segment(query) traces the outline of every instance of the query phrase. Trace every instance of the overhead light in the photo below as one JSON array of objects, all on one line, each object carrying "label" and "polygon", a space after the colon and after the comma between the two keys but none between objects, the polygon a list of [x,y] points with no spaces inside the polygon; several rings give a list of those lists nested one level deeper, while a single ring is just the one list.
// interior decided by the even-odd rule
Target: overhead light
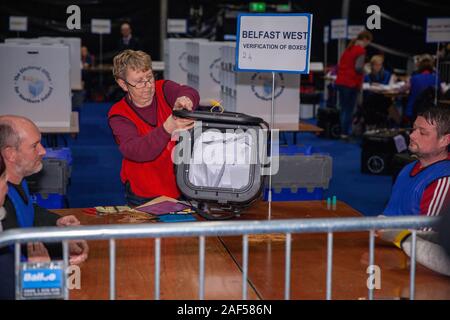
[{"label": "overhead light", "polygon": [[249,5],[249,11],[252,12],[265,12],[266,10],[266,3],[264,2],[250,2]]}]

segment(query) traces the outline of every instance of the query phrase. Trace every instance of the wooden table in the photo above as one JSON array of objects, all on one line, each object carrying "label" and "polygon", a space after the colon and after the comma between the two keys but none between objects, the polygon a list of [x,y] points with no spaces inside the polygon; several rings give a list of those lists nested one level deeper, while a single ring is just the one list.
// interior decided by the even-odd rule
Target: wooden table
[{"label": "wooden table", "polygon": [[[199,267],[198,238],[169,238],[161,239],[160,284],[160,299],[198,299]],[[116,299],[154,299],[154,239],[127,239],[116,241]],[[242,299],[242,273],[217,237],[206,238],[205,253],[205,298],[225,300],[230,299]],[[90,252],[88,260],[81,265],[81,290],[74,289],[70,291],[70,299],[109,299],[109,241],[89,241]],[[81,209],[54,210],[59,214],[66,215],[73,214],[79,218],[83,225],[95,225],[119,223],[120,217],[95,216],[84,214]],[[253,300],[258,298],[253,289],[248,285],[248,297]]]},{"label": "wooden table", "polygon": [[[324,130],[324,129],[314,125],[301,121],[297,124],[299,125],[291,124],[275,124],[275,128],[280,130],[280,134],[282,134],[285,132],[293,132],[293,144],[297,146],[297,134],[300,132],[306,132],[318,134]],[[292,128],[296,126],[298,126],[298,130],[293,130]]]},{"label": "wooden table", "polygon": [[46,127],[40,126],[39,129],[42,134],[78,134],[79,132],[79,114],[76,110],[71,112],[70,121],[70,126],[68,127]]},{"label": "wooden table", "polygon": [[[295,131],[304,132],[308,132],[319,133],[323,131],[323,129],[315,125],[300,121],[298,125],[294,124],[275,124],[275,129],[279,129],[281,131],[292,131],[297,132]],[[296,127],[298,128],[297,130],[291,129]]]},{"label": "wooden table", "polygon": [[[355,233],[335,233],[334,238],[333,273],[332,299],[359,299],[367,297],[368,291],[366,284],[368,277],[366,270],[368,263],[368,231]],[[206,238],[205,281],[205,299],[241,299],[242,283],[242,236]],[[294,234],[292,238],[291,285],[291,299],[325,299],[326,289],[326,234]],[[177,239],[163,239],[161,247],[161,299],[196,299],[198,295],[198,238],[179,238]],[[257,235],[251,235],[249,245],[248,293],[250,299],[284,299],[285,243],[283,239],[262,237]],[[154,262],[153,239],[117,240],[117,280],[117,299],[153,299],[153,278]],[[374,290],[375,299],[390,299],[409,296],[409,258],[398,248],[376,241],[375,264],[381,267],[381,290]],[[89,259],[81,267],[82,275],[81,290],[72,290],[70,294],[71,299],[107,299],[109,286],[109,268],[108,243],[104,241],[89,241],[90,251]],[[343,217],[357,217],[362,215],[343,202],[338,201],[336,211],[328,210],[324,201],[305,201],[303,202],[273,202],[272,207],[272,219]],[[450,299],[450,278],[439,275],[418,265],[416,276],[416,299]],[[79,209],[68,209],[56,211],[62,214],[76,214],[84,225],[117,223],[117,218],[99,217],[86,215]],[[236,219],[245,220],[262,220],[267,218],[267,202],[258,202],[244,212]]]}]

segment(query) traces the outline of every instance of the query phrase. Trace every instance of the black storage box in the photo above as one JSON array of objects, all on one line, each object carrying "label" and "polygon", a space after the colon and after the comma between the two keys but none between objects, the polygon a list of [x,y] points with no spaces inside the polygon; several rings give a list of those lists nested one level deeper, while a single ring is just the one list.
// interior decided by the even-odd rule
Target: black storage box
[{"label": "black storage box", "polygon": [[26,178],[28,185],[30,193],[50,194],[54,193],[56,194],[65,195],[67,191],[67,186],[69,183],[70,170],[67,161],[62,159],[46,158],[48,159],[43,159],[43,166],[42,170]]},{"label": "black storage box", "polygon": [[185,134],[181,134],[175,149],[174,160],[176,171],[177,184],[184,197],[191,201],[201,215],[208,219],[221,219],[232,218],[261,195],[264,182],[264,171],[267,161],[267,136],[261,133],[269,126],[260,118],[254,117],[239,113],[198,111],[192,112],[185,110],[173,110],[173,116],[196,120],[196,126]]},{"label": "black storage box", "polygon": [[341,133],[340,116],[339,110],[332,108],[319,108],[317,115],[317,126],[324,129],[320,134],[321,137],[336,139],[340,138]]},{"label": "black storage box", "polygon": [[392,161],[395,154],[405,151],[409,143],[409,132],[403,129],[380,129],[378,130],[368,131],[363,135],[361,147],[361,172],[364,173],[379,175],[392,175]]},{"label": "black storage box", "polygon": [[408,152],[401,152],[403,153],[398,153],[394,155],[392,163],[392,182],[395,183],[395,181],[398,175],[403,168],[408,164],[418,159],[415,155],[411,154]]}]

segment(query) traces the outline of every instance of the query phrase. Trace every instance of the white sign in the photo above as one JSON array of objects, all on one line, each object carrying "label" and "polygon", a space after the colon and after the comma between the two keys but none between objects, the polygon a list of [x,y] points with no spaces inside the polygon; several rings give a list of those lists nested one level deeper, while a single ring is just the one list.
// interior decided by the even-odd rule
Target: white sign
[{"label": "white sign", "polygon": [[9,30],[12,31],[27,31],[28,23],[27,17],[15,16],[10,16],[9,19]]},{"label": "white sign", "polygon": [[92,19],[91,22],[91,33],[98,34],[110,34],[111,32],[111,20],[107,19]]},{"label": "white sign", "polygon": [[331,39],[347,39],[347,19],[334,19],[332,20],[331,21]]},{"label": "white sign", "polygon": [[450,40],[450,18],[427,18],[426,43],[449,42]]},{"label": "white sign", "polygon": [[167,33],[178,33],[183,34],[187,33],[187,20],[185,19],[168,19],[167,22]]},{"label": "white sign", "polygon": [[406,140],[405,140],[404,136],[400,135],[398,135],[394,137],[394,139],[395,145],[398,153],[400,153],[406,150],[407,150]]},{"label": "white sign", "polygon": [[304,73],[309,73],[309,65],[311,41],[312,21],[312,15],[308,13],[300,13],[296,14],[240,14],[238,17],[238,23],[236,53],[236,71],[256,71]]},{"label": "white sign", "polygon": [[327,44],[329,41],[329,26],[325,26],[324,29],[323,39],[323,43]]},{"label": "white sign", "polygon": [[348,39],[353,39],[357,37],[359,33],[365,30],[365,26],[363,25],[349,25],[348,28]]}]

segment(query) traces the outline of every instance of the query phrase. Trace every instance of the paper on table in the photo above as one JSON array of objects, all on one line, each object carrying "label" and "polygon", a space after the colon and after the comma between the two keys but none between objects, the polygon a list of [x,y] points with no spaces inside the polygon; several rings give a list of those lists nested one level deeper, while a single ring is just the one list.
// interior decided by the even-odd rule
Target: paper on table
[{"label": "paper on table", "polygon": [[181,202],[176,199],[170,197],[164,196],[160,196],[141,205],[135,208],[135,209],[139,210],[140,207],[145,207],[149,205],[154,205],[152,204],[160,203],[165,201],[176,202],[174,203]]},{"label": "paper on table", "polygon": [[166,201],[165,201],[153,204],[136,208],[137,210],[156,215],[166,214],[171,212],[175,212],[183,210],[189,208],[189,206],[183,204],[178,202]]}]

